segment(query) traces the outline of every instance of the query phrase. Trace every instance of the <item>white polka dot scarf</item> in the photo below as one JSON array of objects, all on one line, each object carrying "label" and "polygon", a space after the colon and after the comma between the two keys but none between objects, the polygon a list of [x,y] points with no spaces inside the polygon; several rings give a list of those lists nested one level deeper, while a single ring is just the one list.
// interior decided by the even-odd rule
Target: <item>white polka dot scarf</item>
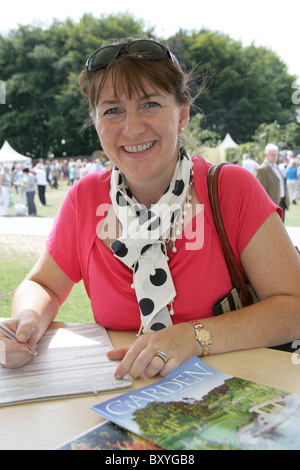
[{"label": "white polka dot scarf", "polygon": [[115,256],[133,270],[133,283],[141,314],[141,326],[143,332],[157,331],[173,324],[168,307],[175,297],[176,293],[167,260],[166,243],[170,235],[171,226],[182,209],[185,202],[191,176],[193,163],[182,148],[170,185],[159,201],[148,210],[135,199],[128,188],[125,177],[116,166],[112,169],[110,195],[113,206],[122,230],[122,237],[110,244]]}]

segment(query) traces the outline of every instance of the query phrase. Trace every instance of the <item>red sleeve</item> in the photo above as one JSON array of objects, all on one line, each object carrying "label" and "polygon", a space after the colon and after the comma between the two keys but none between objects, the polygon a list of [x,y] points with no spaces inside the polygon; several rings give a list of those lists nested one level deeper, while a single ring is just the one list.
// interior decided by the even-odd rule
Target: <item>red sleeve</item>
[{"label": "red sleeve", "polygon": [[74,194],[76,190],[76,186],[74,186],[68,193],[54,222],[52,230],[46,242],[47,250],[54,260],[69,278],[74,282],[79,282],[82,278],[79,258],[78,254],[77,237],[77,226],[76,207]]},{"label": "red sleeve", "polygon": [[270,198],[256,178],[247,170],[236,165],[231,165],[223,167],[219,177],[219,193],[221,210],[227,234],[232,247],[234,247],[236,257],[239,258],[242,252],[256,232],[259,228],[272,212],[277,211],[280,216],[282,216],[282,211]]}]

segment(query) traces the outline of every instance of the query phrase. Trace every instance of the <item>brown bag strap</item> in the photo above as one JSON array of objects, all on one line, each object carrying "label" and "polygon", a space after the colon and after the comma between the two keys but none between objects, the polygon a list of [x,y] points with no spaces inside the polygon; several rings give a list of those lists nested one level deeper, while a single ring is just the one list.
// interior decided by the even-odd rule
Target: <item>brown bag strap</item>
[{"label": "brown bag strap", "polygon": [[233,286],[240,288],[240,298],[241,302],[244,307],[253,303],[252,297],[247,288],[247,286],[238,264],[233,254],[232,249],[227,236],[223,221],[219,202],[218,183],[218,176],[223,166],[229,164],[226,162],[221,162],[223,163],[212,165],[209,169],[207,175],[208,195],[216,227],[222,247]]}]

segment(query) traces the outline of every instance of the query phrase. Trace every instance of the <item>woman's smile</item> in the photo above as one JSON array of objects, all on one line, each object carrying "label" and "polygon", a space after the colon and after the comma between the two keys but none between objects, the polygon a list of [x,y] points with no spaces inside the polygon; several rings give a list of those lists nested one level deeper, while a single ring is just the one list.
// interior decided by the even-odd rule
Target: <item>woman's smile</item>
[{"label": "woman's smile", "polygon": [[155,141],[153,141],[148,143],[133,145],[128,146],[130,145],[123,146],[123,147],[127,153],[133,154],[142,153],[152,148],[155,143]]},{"label": "woman's smile", "polygon": [[155,139],[154,141],[148,142],[143,144],[127,145],[122,146],[122,148],[125,152],[130,158],[137,158],[146,157],[148,154],[150,150],[152,150],[156,143]]}]

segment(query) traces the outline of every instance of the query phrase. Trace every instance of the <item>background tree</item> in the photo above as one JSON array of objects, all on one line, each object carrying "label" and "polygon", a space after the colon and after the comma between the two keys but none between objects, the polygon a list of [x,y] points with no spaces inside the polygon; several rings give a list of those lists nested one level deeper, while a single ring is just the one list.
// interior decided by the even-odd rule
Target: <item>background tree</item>
[{"label": "background tree", "polygon": [[44,30],[38,27],[22,26],[5,37],[0,37],[0,61],[1,79],[6,83],[6,105],[0,106],[0,142],[6,140],[19,152],[32,157],[90,155],[94,150],[99,148],[99,142],[95,131],[91,128],[81,135],[80,130],[88,110],[87,104],[81,96],[78,84],[78,76],[84,65],[85,59],[108,38],[115,37],[144,35],[143,24],[125,14],[116,16],[111,15],[97,19],[85,14],[77,25],[69,19],[64,22],[55,21],[49,29]]},{"label": "background tree", "polygon": [[[22,26],[5,36],[0,36],[0,79],[6,83],[6,104],[0,105],[0,146],[6,139],[19,152],[32,157],[91,155],[94,150],[99,148],[98,137],[92,127],[79,133],[88,112],[88,105],[81,96],[78,84],[78,76],[87,57],[107,39],[125,37],[155,37],[152,30],[146,30],[142,21],[138,21],[127,14],[112,15],[95,18],[87,13],[77,24],[68,18],[65,22],[55,21],[46,29],[35,26]],[[261,123],[269,124],[275,121],[282,127],[296,121],[296,108],[291,99],[295,78],[287,73],[286,66],[273,51],[253,46],[243,48],[240,43],[223,34],[203,30],[188,33],[181,30],[166,41],[187,70],[195,67],[195,90],[205,84],[205,90],[196,101],[197,108],[192,111],[191,129],[192,137],[205,144],[215,144],[218,139],[223,139],[228,131],[238,143],[250,141]]]},{"label": "background tree", "polygon": [[232,39],[226,35],[205,30],[198,32],[186,33],[181,31],[167,41],[174,51],[184,61],[186,68],[197,67],[200,77],[208,82],[206,88],[199,98],[196,103],[205,115],[208,129],[218,132],[224,137],[228,131],[238,143],[249,141],[260,123],[269,123],[276,120],[283,125],[296,119],[296,109],[291,100],[292,86],[296,77],[288,74],[286,64],[271,50],[253,45],[243,48],[241,42]]}]

